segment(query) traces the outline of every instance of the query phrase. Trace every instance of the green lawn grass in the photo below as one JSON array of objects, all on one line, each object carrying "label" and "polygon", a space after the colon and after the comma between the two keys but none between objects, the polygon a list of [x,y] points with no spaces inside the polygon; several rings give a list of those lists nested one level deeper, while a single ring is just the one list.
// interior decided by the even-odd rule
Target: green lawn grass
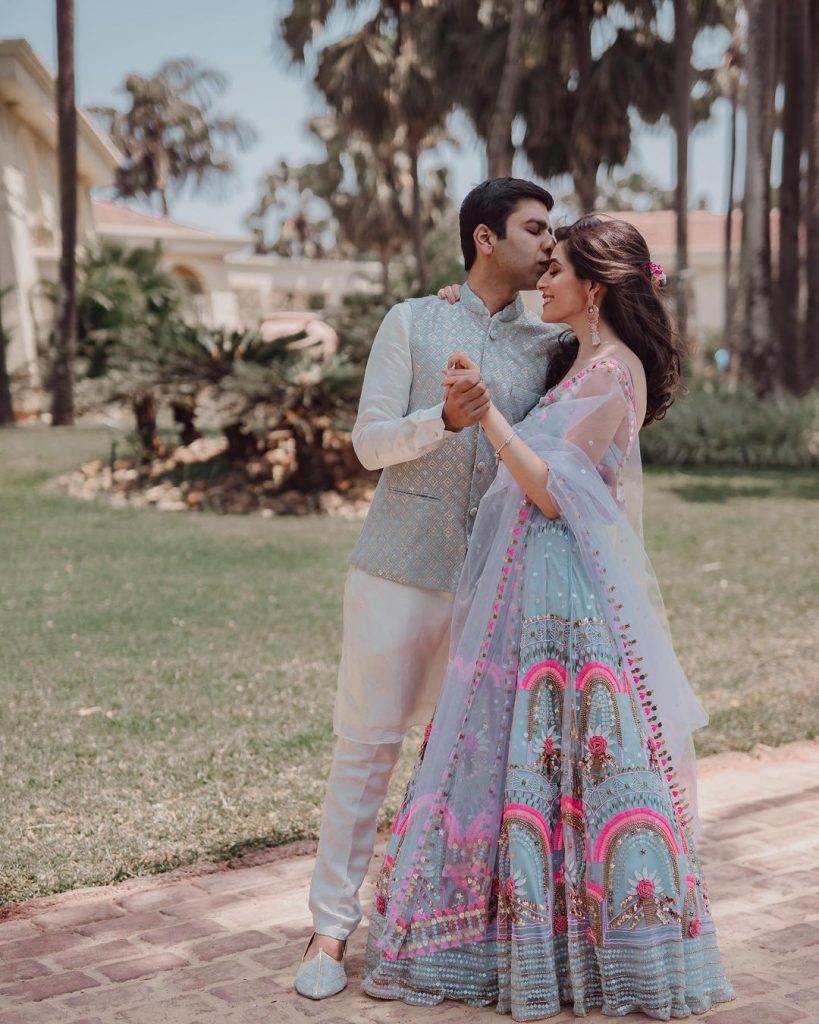
[{"label": "green lawn grass", "polygon": [[[322,795],[333,743],[330,726],[340,634],[340,603],[346,557],[360,526],[326,518],[291,519],[162,513],[71,501],[45,485],[52,476],[87,458],[108,455],[105,430],[84,427],[71,430],[24,428],[0,431],[0,594],[2,653],[0,664],[0,815],[0,900],[12,901],[238,853],[317,833]],[[815,607],[819,550],[818,484],[815,473],[656,472],[648,476],[645,518],[647,540],[664,592],[680,657],[712,715],[710,726],[697,735],[700,754],[817,735]],[[386,822],[400,798],[415,744],[408,744],[382,816]]]}]

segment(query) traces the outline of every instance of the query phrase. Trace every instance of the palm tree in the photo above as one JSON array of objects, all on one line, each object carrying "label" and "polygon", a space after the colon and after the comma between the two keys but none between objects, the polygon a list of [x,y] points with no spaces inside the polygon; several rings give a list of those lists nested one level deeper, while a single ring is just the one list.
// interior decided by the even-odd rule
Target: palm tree
[{"label": "palm tree", "polygon": [[[284,236],[296,232],[297,238],[311,244],[317,239],[330,252],[347,256],[373,252],[381,262],[384,294],[391,294],[391,262],[405,247],[411,232],[411,213],[415,201],[408,155],[388,139],[376,147],[363,133],[348,128],[334,112],[312,119],[308,129],[325,151],[321,159],[295,167],[283,161],[263,180],[261,195],[246,221],[256,234],[258,251],[290,252],[293,248],[292,241]],[[418,196],[422,236],[438,225],[448,205],[445,170],[427,173]],[[272,245],[265,237],[265,223],[269,209],[293,210],[279,227],[279,237]]]},{"label": "palm tree", "polygon": [[747,142],[741,280],[741,292],[745,308],[739,369],[741,375],[751,382],[759,395],[767,395],[775,391],[774,361],[770,221],[770,179],[773,124],[773,99],[775,87],[775,47],[770,44],[776,37],[776,7],[765,0],[746,0],[750,27],[747,62]]},{"label": "palm tree", "polygon": [[727,180],[727,209],[724,236],[723,271],[724,277],[724,345],[732,354],[735,348],[734,331],[734,289],[732,281],[732,249],[738,136],[737,129],[744,56],[744,42],[740,30],[736,26],[717,77],[717,83],[722,95],[729,100],[731,107],[729,134],[729,166]]},{"label": "palm tree", "polygon": [[52,386],[52,425],[70,425],[74,423],[73,368],[76,345],[76,248],[77,226],[77,120],[74,85],[74,0],[57,0],[56,9],[58,64],[56,95],[58,126],[58,152],[61,238],[61,253],[59,267],[59,302],[56,326],[56,340]]},{"label": "palm tree", "polygon": [[807,286],[808,302],[804,341],[803,374],[803,388],[807,389],[819,382],[819,0],[809,0],[809,32],[810,64],[808,120],[809,141],[808,194],[806,217],[807,251]]},{"label": "palm tree", "polygon": [[804,144],[804,120],[807,64],[806,58],[807,0],[787,0],[783,3],[784,67],[783,154],[780,211],[779,288],[779,320],[780,332],[779,347],[782,381],[786,389],[793,393],[798,390],[802,379],[801,370],[802,352],[800,322],[800,255],[799,230],[801,215],[801,163]]},{"label": "palm tree", "polygon": [[0,426],[10,424],[15,422],[6,357],[6,352],[9,339],[4,327],[2,313],[2,305],[6,295],[14,289],[11,285],[4,287],[0,284]]},{"label": "palm tree", "polygon": [[226,77],[216,70],[198,66],[192,59],[182,58],[166,62],[154,76],[128,75],[123,87],[131,101],[125,112],[112,107],[90,108],[102,121],[126,159],[117,171],[117,188],[120,196],[159,196],[163,216],[169,213],[169,192],[174,187],[180,188],[192,180],[198,187],[232,174],[233,164],[229,151],[234,146],[243,151],[256,139],[256,131],[239,117],[217,114],[213,109],[214,99],[225,92]]},{"label": "palm tree", "polygon": [[[426,48],[419,45],[418,30],[425,27],[423,7],[430,7],[430,0],[380,0],[371,17],[357,29],[318,51],[315,83],[342,124],[363,136],[376,155],[405,154],[411,186],[411,208],[406,212],[421,289],[426,289],[426,266],[423,241],[422,188],[419,161],[422,152],[442,140],[445,119],[453,103],[437,85],[433,69],[425,58]],[[351,9],[357,5],[351,0],[294,0],[290,14],[281,21],[280,32],[294,62],[304,63],[308,46],[314,46],[321,29],[333,12],[345,6]],[[383,174],[391,189],[396,216],[401,219],[402,174],[393,159],[382,164]]]},{"label": "palm tree", "polygon": [[688,341],[688,143],[691,124],[691,103],[693,31],[690,0],[674,0],[675,48],[673,121],[676,139],[676,289],[677,329],[684,343]]},{"label": "palm tree", "polygon": [[511,175],[514,152],[511,136],[511,128],[517,105],[517,94],[523,73],[523,62],[525,46],[526,0],[514,0],[510,19],[504,64],[497,94],[497,100],[492,113],[487,141],[488,176],[492,178]]},{"label": "palm tree", "polygon": [[655,20],[661,1],[637,0],[618,5],[630,20],[620,26],[611,44],[595,53],[592,42],[611,4],[597,0],[581,0],[577,3],[546,5],[529,35],[524,84],[519,91],[520,111],[526,123],[523,148],[537,174],[545,178],[568,173],[572,176],[577,205],[582,213],[594,209],[597,192],[597,177],[600,166],[610,168],[626,163],[631,147],[632,114],[636,111],[648,123],[655,123],[670,109],[673,85],[674,47],[657,34]]}]

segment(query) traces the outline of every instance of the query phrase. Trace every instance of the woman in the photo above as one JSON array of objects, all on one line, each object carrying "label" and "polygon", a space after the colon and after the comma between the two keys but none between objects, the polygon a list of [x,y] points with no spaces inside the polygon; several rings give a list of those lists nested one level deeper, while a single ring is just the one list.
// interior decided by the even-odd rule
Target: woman
[{"label": "woman", "polygon": [[[481,505],[455,603],[450,659],[442,695],[393,828],[371,920],[364,988],[372,996],[431,1006],[447,998],[496,1007],[521,1021],[552,1017],[568,1002],[580,1016],[597,1007],[612,1017],[639,1010],[661,1021],[701,1012],[734,995],[722,971],[695,841],[698,833],[692,731],[707,721],[673,653],[659,592],[641,541],[639,427],[663,416],[680,386],[680,360],[668,319],[656,291],[657,268],[639,232],[624,222],[588,217],[559,232],[549,269],[539,282],[545,322],[567,323],[573,331],[550,368],[553,385],[525,421],[513,430],[492,404],[481,422],[503,465]],[[479,378],[479,368],[457,353],[445,373],[445,387],[465,374]]]}]

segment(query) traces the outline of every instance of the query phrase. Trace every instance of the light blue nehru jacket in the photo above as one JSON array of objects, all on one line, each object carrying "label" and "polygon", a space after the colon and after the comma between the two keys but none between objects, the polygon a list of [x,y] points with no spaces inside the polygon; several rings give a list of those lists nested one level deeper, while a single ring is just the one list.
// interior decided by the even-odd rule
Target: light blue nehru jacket
[{"label": "light blue nehru jacket", "polygon": [[[417,587],[454,592],[457,586],[479,501],[493,480],[496,468],[493,449],[477,425],[452,435],[439,447],[415,459],[384,468],[367,518],[349,563],[374,576]],[[471,288],[463,285],[460,302],[452,305],[433,296],[409,300],[412,323],[410,337],[412,380],[407,415],[441,402],[442,369],[452,351],[463,350],[479,365],[496,405],[511,424],[521,421],[544,393],[548,359],[560,331],[527,311],[520,297],[492,316]]]}]

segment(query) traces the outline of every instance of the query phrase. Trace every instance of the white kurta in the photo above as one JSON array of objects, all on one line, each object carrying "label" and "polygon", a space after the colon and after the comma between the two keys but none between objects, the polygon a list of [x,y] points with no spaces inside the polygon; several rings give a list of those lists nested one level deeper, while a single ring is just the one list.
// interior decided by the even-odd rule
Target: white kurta
[{"label": "white kurta", "polygon": [[[409,586],[378,578],[354,567],[349,570],[344,592],[344,631],[333,730],[343,738],[365,743],[390,743],[400,741],[410,726],[427,723],[437,702],[446,665],[453,593]],[[412,382],[412,363],[410,351],[411,309],[405,302],[389,310],[374,341],[367,365],[357,419],[351,436],[357,456],[366,469],[377,469],[414,459],[444,444],[451,433],[445,429],[442,417],[443,403],[406,415]]]}]

